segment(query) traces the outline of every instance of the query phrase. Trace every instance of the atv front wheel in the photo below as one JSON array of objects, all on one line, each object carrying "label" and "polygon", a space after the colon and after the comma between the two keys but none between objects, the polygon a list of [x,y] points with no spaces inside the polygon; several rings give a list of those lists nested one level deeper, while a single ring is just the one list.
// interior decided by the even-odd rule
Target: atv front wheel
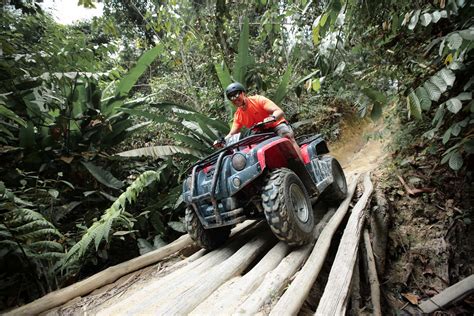
[{"label": "atv front wheel", "polygon": [[331,204],[337,204],[344,200],[347,194],[347,185],[345,176],[342,168],[339,163],[335,158],[331,157],[324,157],[323,160],[329,163],[329,164],[333,178],[333,183],[325,190],[323,194],[324,200],[328,201]]},{"label": "atv front wheel", "polygon": [[266,180],[266,184],[261,195],[264,211],[267,221],[275,235],[281,240],[286,242],[290,245],[301,245],[309,242],[312,238],[312,234],[314,226],[314,216],[311,204],[306,189],[298,176],[292,171],[286,168],[282,168],[271,171]]},{"label": "atv front wheel", "polygon": [[218,227],[218,228],[205,229],[197,216],[195,212],[191,207],[187,207],[185,214],[185,222],[187,231],[190,236],[200,247],[208,250],[212,250],[218,247],[223,244],[228,239],[231,230],[231,226]]}]

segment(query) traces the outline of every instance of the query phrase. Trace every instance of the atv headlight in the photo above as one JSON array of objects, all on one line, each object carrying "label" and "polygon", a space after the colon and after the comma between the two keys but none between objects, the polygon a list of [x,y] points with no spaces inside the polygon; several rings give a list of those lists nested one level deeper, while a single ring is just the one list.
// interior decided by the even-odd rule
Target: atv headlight
[{"label": "atv headlight", "polygon": [[240,171],[244,169],[246,165],[247,160],[245,156],[246,155],[244,155],[240,153],[237,153],[232,156],[232,166],[235,170]]}]

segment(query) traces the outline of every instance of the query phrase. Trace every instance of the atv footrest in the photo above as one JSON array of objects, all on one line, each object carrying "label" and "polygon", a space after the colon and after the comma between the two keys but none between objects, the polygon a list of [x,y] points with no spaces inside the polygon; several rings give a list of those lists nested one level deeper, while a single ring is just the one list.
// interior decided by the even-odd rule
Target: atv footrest
[{"label": "atv footrest", "polygon": [[[237,209],[227,212],[221,214],[221,218],[225,221],[235,218],[243,213],[243,208],[237,208]],[[215,215],[209,215],[211,216],[206,216],[205,219],[206,221],[211,222],[215,221]]]}]

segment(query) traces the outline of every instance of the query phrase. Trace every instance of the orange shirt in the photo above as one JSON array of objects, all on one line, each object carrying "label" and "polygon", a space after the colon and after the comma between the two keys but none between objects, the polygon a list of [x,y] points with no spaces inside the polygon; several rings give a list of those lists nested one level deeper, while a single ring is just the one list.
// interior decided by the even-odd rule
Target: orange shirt
[{"label": "orange shirt", "polygon": [[[274,104],[271,100],[259,95],[253,96],[247,96],[247,106],[246,110],[243,110],[242,107],[237,108],[236,112],[234,113],[234,117],[233,126],[236,126],[240,128],[244,126],[249,128],[255,124],[261,122],[271,114],[267,112],[263,107],[267,104]],[[283,117],[278,120],[272,123],[267,124],[267,128],[274,128],[279,124],[286,121]]]}]

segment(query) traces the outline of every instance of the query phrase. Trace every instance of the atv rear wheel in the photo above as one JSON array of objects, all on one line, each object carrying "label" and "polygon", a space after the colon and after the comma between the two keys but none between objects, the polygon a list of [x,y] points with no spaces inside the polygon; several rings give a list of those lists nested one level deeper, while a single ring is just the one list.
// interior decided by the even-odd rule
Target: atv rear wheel
[{"label": "atv rear wheel", "polygon": [[328,201],[331,204],[337,204],[344,200],[347,195],[347,185],[345,176],[342,168],[339,163],[335,158],[331,157],[324,157],[323,160],[325,161],[329,161],[329,165],[331,169],[331,173],[333,177],[333,183],[325,190],[323,194],[324,200]]},{"label": "atv rear wheel", "polygon": [[274,234],[281,240],[286,242],[290,245],[301,245],[309,242],[312,238],[312,234],[314,226],[314,216],[311,204],[306,189],[298,176],[292,171],[286,168],[282,168],[271,171],[266,180],[266,184],[262,193],[262,202],[266,219]]},{"label": "atv rear wheel", "polygon": [[185,214],[185,222],[187,231],[190,236],[200,247],[208,250],[212,250],[216,248],[225,243],[229,236],[231,230],[231,226],[227,226],[215,228],[205,229],[197,216],[195,212],[191,207],[187,207]]}]

